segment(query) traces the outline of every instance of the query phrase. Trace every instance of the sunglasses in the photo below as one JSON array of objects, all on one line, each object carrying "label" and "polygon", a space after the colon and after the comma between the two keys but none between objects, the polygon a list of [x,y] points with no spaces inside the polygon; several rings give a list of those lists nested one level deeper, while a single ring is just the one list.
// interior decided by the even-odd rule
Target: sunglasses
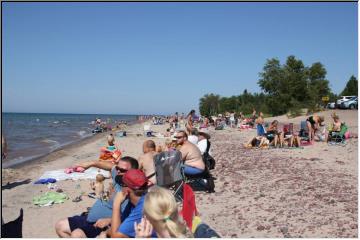
[{"label": "sunglasses", "polygon": [[121,168],[117,166],[115,168],[118,172],[123,173],[125,173],[129,170]]},{"label": "sunglasses", "polygon": [[176,139],[184,138],[184,136],[175,136]]}]

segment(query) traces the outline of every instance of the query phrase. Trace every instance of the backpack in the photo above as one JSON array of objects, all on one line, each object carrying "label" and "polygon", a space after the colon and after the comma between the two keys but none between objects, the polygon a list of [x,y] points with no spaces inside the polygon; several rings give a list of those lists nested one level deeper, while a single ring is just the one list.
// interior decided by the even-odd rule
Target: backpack
[{"label": "backpack", "polygon": [[209,153],[209,151],[211,144],[209,140],[207,140],[207,148],[203,155],[203,160],[205,164],[209,171],[210,170],[211,170],[215,168],[215,160]]}]

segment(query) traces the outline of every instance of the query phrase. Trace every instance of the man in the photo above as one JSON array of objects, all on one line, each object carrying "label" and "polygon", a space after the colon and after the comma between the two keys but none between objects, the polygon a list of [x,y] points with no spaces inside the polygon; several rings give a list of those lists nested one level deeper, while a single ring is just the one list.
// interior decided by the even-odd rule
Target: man
[{"label": "man", "polygon": [[185,131],[181,130],[176,134],[177,144],[181,146],[179,150],[182,154],[182,158],[184,162],[185,166],[184,169],[184,173],[190,175],[194,175],[199,174],[203,172],[205,168],[205,165],[203,161],[201,153],[198,147],[187,140],[187,135]]},{"label": "man", "polygon": [[138,161],[139,163],[139,169],[142,170],[149,179],[149,180],[152,184],[156,184],[156,180],[154,162],[154,156],[157,154],[156,149],[156,145],[154,141],[152,140],[148,140],[143,143],[143,152],[144,154],[140,156]]},{"label": "man", "polygon": [[[122,191],[117,194],[114,200],[113,207],[113,211],[111,224],[110,235],[113,238],[127,238],[131,237],[134,238],[136,234],[135,232],[134,225],[140,223],[143,215],[143,209],[144,201],[148,186],[148,181],[144,173],[141,170],[134,169],[127,171],[122,180]],[[124,211],[120,211],[120,207],[128,198],[129,203]],[[156,236],[153,232],[153,237],[157,237]]]},{"label": "man", "polygon": [[[55,228],[56,232],[59,237],[70,238],[68,237],[77,238],[94,238],[100,234],[111,222],[112,211],[112,207],[114,196],[112,196],[108,203],[99,199],[94,203],[87,216],[75,216],[60,220],[56,223]],[[109,169],[106,164],[99,167],[105,167],[104,170],[111,170],[112,179],[114,188],[116,192],[120,192],[122,188],[120,184],[123,176],[129,169],[138,168],[138,164],[137,160],[131,157],[124,157],[120,159],[117,165]],[[126,201],[121,208],[125,209],[126,205]]]}]

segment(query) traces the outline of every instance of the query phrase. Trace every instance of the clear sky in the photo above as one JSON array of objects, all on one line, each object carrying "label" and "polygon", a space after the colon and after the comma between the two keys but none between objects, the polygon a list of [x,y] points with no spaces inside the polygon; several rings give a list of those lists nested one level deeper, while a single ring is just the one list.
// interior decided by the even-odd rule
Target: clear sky
[{"label": "clear sky", "polygon": [[97,113],[116,113],[135,114],[187,112],[193,108],[198,109],[199,98],[207,93],[215,93],[224,96],[239,95],[245,88],[252,92],[260,92],[257,81],[267,59],[275,57],[284,63],[288,55],[294,55],[308,66],[318,61],[325,65],[332,90],[336,93],[341,92],[351,75],[357,76],[358,58],[357,3],[173,3],[3,3],[2,27],[3,33],[2,97],[3,111],[20,112]]}]

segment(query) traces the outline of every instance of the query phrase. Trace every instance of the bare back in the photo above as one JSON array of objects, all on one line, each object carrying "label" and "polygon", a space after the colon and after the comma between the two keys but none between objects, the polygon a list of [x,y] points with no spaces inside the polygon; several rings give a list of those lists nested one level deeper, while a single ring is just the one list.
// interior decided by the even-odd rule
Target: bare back
[{"label": "bare back", "polygon": [[205,165],[203,161],[201,153],[198,147],[190,142],[187,141],[181,146],[180,151],[182,153],[182,157],[186,165],[194,167],[200,169],[205,169]]},{"label": "bare back", "polygon": [[[157,153],[154,151],[143,154],[139,158],[139,169],[143,171],[144,171],[145,175],[148,176],[153,175],[151,174],[155,173],[154,161],[154,157]],[[156,184],[156,177],[154,174],[149,180],[154,184]]]}]

